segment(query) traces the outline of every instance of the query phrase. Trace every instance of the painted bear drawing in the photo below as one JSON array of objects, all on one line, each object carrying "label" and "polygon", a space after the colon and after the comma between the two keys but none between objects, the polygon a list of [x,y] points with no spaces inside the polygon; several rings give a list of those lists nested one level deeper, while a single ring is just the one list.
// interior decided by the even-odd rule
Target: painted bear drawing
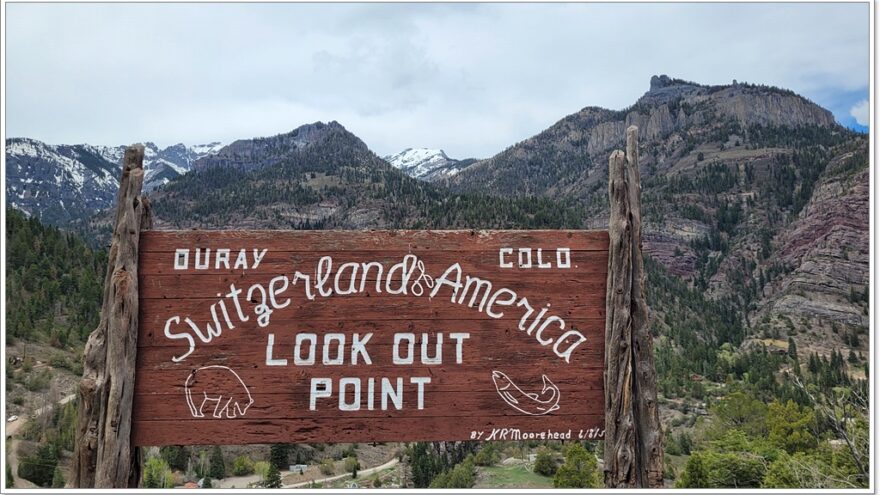
[{"label": "painted bear drawing", "polygon": [[185,381],[185,394],[190,411],[193,417],[203,417],[206,403],[211,402],[208,412],[213,405],[213,417],[221,418],[225,412],[226,418],[234,418],[240,415],[245,415],[253,400],[247,387],[238,375],[231,369],[225,366],[211,365],[194,370]]}]

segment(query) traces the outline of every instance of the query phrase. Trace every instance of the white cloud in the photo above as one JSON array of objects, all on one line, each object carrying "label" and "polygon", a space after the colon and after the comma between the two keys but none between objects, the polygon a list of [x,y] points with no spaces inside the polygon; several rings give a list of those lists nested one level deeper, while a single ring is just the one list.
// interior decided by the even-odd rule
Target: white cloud
[{"label": "white cloud", "polygon": [[843,91],[866,91],[869,73],[869,6],[865,4],[780,3],[776,4],[234,4],[11,3],[6,5],[7,133],[12,136],[27,136],[56,143],[84,142],[116,144],[149,139],[161,145],[235,139],[284,132],[314,120],[338,120],[382,156],[409,147],[443,148],[453,157],[487,157],[588,105],[619,109],[632,103],[647,90],[650,76],[662,73],[711,85],[735,80],[784,86],[809,97]]},{"label": "white cloud", "polygon": [[869,126],[870,117],[869,100],[862,100],[850,109],[850,115],[855,119],[857,123],[863,126]]}]

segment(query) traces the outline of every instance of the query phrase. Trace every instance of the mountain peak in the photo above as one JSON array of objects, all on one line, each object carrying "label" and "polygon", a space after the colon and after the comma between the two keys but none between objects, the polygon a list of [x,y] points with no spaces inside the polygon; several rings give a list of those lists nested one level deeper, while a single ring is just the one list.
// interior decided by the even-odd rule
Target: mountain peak
[{"label": "mountain peak", "polygon": [[672,80],[666,75],[655,75],[651,77],[650,84],[650,91],[655,91],[668,86],[672,85]]},{"label": "mountain peak", "polygon": [[288,132],[266,137],[237,140],[222,148],[215,154],[199,160],[194,164],[194,169],[201,170],[216,166],[224,166],[247,170],[256,170],[281,162],[284,158],[305,149],[323,143],[327,143],[332,139],[363,150],[368,151],[367,145],[335,120],[325,123],[320,121],[302,125]]},{"label": "mountain peak", "polygon": [[655,75],[651,77],[649,91],[657,91],[669,87],[680,86],[701,87],[701,85],[697,83],[680,79],[672,78],[664,74],[662,75]]},{"label": "mountain peak", "polygon": [[437,179],[450,177],[458,173],[460,169],[472,163],[474,160],[466,160],[462,161],[449,158],[442,149],[420,148],[407,148],[399,153],[384,157],[385,161],[410,176],[422,180],[433,181]]}]

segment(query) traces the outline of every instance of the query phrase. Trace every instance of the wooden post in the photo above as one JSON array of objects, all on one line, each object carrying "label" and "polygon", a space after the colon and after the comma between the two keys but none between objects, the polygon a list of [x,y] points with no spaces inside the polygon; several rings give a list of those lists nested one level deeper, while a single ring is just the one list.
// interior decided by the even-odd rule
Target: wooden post
[{"label": "wooden post", "polygon": [[645,275],[641,249],[640,178],[638,163],[638,127],[630,126],[626,131],[626,153],[616,149],[609,158],[610,237],[606,308],[605,424],[604,465],[605,485],[610,488],[663,487],[663,440],[659,417],[652,338],[648,326],[648,310],[644,293]]},{"label": "wooden post", "polygon": [[84,351],[84,372],[79,386],[78,409],[73,486],[80,488],[114,488],[137,487],[140,481],[141,471],[140,450],[131,446],[132,407],[134,386],[138,328],[138,252],[140,232],[151,228],[152,222],[149,200],[140,195],[144,178],[143,162],[144,145],[133,145],[126,149],[118,194],[115,221],[104,284],[103,303],[99,325],[90,335]]}]

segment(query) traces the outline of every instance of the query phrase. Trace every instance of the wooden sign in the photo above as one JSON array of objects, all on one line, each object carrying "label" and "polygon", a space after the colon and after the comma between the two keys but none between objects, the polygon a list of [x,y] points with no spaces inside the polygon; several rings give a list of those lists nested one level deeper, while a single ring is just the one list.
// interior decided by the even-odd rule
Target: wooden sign
[{"label": "wooden sign", "polygon": [[139,325],[132,440],[137,446],[219,444],[460,440],[600,439],[605,434],[603,376],[608,233],[601,231],[144,231],[139,238]]}]

